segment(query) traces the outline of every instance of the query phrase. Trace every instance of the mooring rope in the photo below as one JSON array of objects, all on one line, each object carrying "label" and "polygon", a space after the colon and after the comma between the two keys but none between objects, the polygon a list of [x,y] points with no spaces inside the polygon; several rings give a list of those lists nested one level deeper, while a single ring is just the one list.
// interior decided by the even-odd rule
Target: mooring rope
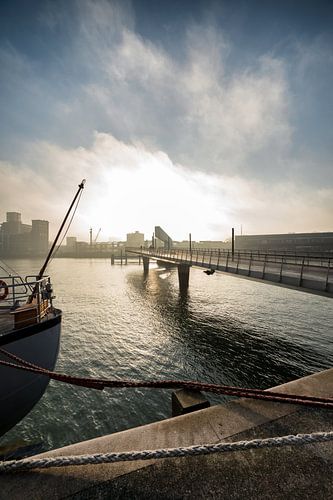
[{"label": "mooring rope", "polygon": [[333,432],[318,432],[316,433],[291,435],[246,441],[241,441],[230,443],[207,444],[184,447],[150,450],[84,455],[65,456],[45,458],[31,458],[19,460],[0,462],[0,473],[55,467],[90,465],[130,461],[185,457],[211,454],[215,453],[242,451],[253,449],[301,445],[332,441],[333,439]]},{"label": "mooring rope", "polygon": [[[0,472],[20,471],[40,468],[109,463],[124,461],[146,460],[179,457],[184,457],[221,452],[229,452],[272,447],[290,446],[333,441],[333,432],[318,432],[310,434],[301,434],[229,443],[208,444],[174,448],[113,453],[56,457],[37,459],[32,458],[20,460],[0,462]],[[16,361],[18,364],[0,360],[1,365],[40,374],[65,383],[102,390],[107,387],[140,387],[163,388],[183,388],[236,396],[297,404],[302,404],[324,408],[333,409],[333,398],[319,398],[311,396],[304,396],[253,389],[246,389],[237,387],[188,381],[167,380],[163,381],[114,380],[94,379],[79,377],[74,377],[50,371],[27,361],[1,348],[0,353]]]},{"label": "mooring rope", "polygon": [[324,398],[275,392],[266,390],[242,388],[233,386],[228,386],[216,384],[211,384],[194,381],[164,380],[145,381],[137,380],[118,380],[89,378],[72,376],[54,372],[33,364],[1,348],[0,353],[16,361],[18,364],[0,360],[0,365],[44,375],[54,380],[73,385],[101,390],[108,388],[154,388],[175,389],[184,388],[192,390],[201,391],[240,397],[258,399],[293,404],[303,405],[328,409],[333,409],[333,398]]}]

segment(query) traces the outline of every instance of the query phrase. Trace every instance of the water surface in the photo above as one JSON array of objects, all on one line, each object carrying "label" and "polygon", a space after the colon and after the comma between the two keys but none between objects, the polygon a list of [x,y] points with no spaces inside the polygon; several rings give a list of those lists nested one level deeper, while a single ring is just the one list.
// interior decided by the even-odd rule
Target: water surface
[{"label": "water surface", "polygon": [[[67,374],[93,377],[194,380],[259,388],[267,388],[333,366],[333,341],[332,336],[333,312],[331,299],[218,273],[208,276],[198,269],[191,269],[188,296],[179,295],[177,270],[152,267],[146,277],[138,264],[110,266],[110,260],[96,259],[54,259],[49,268],[56,296],[55,305],[63,310],[62,337],[61,349],[56,369]],[[1,445],[21,438],[29,443],[42,442],[45,449],[57,447],[165,418],[171,414],[171,395],[169,390],[137,389],[118,389],[99,391],[75,387],[52,381],[44,396],[27,417],[1,439]],[[25,274],[38,271],[40,263],[36,261],[18,260],[8,262],[16,270]],[[208,396],[213,405],[224,401],[223,396]]]}]

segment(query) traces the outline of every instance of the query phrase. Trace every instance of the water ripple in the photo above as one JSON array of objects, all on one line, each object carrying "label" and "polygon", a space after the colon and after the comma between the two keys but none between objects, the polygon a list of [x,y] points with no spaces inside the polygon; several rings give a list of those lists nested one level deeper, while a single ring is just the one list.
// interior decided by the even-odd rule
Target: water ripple
[{"label": "water ripple", "polygon": [[[220,274],[208,277],[199,270],[191,269],[189,294],[185,297],[179,295],[176,270],[152,268],[146,277],[138,265],[113,266],[106,260],[81,260],[59,259],[52,262],[50,270],[56,291],[58,307],[63,308],[62,344],[56,370],[67,373],[93,377],[197,380],[250,387],[267,388],[333,366],[333,349],[332,334],[333,314],[330,300],[320,297]],[[29,442],[43,442],[46,449],[60,446],[165,418],[171,414],[171,398],[169,390],[135,389],[119,389],[100,391],[72,387],[52,381],[44,396],[29,415],[2,439],[2,443],[10,442],[20,437]],[[24,273],[31,274],[31,261],[15,261],[15,268]],[[224,401],[224,397],[208,396],[213,404]]]}]

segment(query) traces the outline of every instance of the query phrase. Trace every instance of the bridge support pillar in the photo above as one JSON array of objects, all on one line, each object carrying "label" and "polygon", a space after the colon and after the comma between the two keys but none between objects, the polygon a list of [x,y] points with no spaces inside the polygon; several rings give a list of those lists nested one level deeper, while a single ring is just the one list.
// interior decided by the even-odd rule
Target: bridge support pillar
[{"label": "bridge support pillar", "polygon": [[181,292],[183,291],[187,291],[189,283],[189,274],[190,266],[187,264],[178,264],[178,269],[179,287]]},{"label": "bridge support pillar", "polygon": [[148,273],[149,267],[149,257],[142,257],[144,272],[147,273]]}]

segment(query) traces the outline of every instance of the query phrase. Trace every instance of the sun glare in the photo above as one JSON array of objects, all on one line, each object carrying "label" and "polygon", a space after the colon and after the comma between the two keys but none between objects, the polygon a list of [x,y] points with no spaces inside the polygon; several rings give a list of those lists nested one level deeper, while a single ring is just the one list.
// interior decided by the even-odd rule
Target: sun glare
[{"label": "sun glare", "polygon": [[[89,181],[92,185],[87,192],[82,211],[89,215],[82,215],[79,229],[81,234],[85,224],[85,232],[87,236],[90,226],[95,233],[101,227],[99,240],[108,241],[112,235],[122,239],[126,239],[126,232],[131,232],[137,230],[144,232],[149,239],[156,224],[171,229],[173,237],[180,239],[186,239],[189,233],[195,229],[198,235],[209,237],[209,230],[207,230],[207,221],[215,221],[222,218],[219,212],[219,202],[214,192],[211,176],[200,174],[192,173],[174,165],[166,155],[159,153],[153,154],[137,150],[137,166],[105,168],[102,178],[91,176]],[[108,165],[105,158],[103,164]]]}]

